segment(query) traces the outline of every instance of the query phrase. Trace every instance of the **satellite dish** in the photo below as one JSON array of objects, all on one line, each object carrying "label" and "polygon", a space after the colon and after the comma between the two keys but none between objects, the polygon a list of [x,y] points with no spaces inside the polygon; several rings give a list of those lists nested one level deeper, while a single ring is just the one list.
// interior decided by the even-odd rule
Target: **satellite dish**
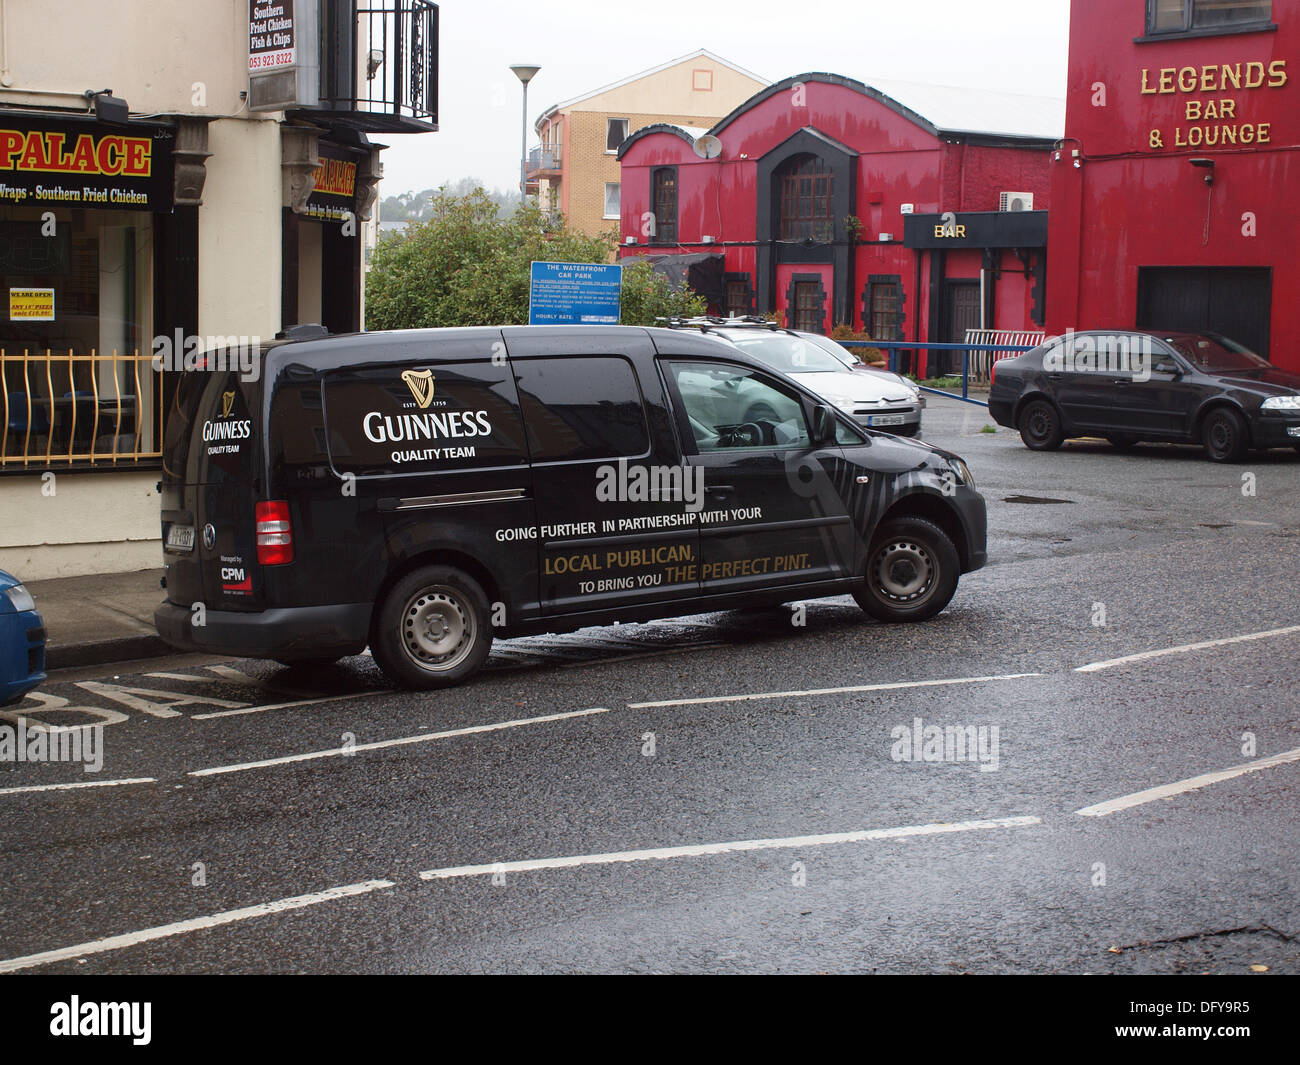
[{"label": "satellite dish", "polygon": [[696,155],[705,159],[717,158],[722,153],[722,143],[716,136],[705,134],[694,140],[693,149]]}]

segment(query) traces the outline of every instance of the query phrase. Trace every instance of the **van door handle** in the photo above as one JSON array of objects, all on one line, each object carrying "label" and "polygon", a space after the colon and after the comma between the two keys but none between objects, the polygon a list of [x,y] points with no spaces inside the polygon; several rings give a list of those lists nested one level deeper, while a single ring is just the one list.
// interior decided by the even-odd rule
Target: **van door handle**
[{"label": "van door handle", "polygon": [[734,493],[735,489],[732,485],[716,485],[714,486],[706,486],[705,490],[706,494],[724,496]]}]

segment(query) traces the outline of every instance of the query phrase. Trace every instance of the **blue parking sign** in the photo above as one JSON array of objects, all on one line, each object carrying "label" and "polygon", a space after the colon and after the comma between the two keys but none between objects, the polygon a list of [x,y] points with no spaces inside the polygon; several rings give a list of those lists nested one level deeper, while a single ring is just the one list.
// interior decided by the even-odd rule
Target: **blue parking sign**
[{"label": "blue parking sign", "polygon": [[531,265],[529,324],[617,324],[620,319],[621,279],[622,266],[615,264],[596,264],[534,261]]}]

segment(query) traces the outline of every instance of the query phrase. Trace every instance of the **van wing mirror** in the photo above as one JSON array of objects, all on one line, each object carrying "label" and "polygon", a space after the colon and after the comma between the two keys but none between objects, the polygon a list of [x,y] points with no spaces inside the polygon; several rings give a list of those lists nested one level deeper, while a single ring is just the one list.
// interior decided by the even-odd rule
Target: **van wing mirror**
[{"label": "van wing mirror", "polygon": [[834,414],[828,405],[819,403],[813,409],[812,428],[813,442],[817,447],[834,442],[836,428]]}]

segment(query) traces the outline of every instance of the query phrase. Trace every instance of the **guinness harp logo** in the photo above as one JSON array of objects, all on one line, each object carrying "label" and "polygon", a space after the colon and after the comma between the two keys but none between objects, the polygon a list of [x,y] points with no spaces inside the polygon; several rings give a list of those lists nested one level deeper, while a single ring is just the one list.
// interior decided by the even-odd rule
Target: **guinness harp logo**
[{"label": "guinness harp logo", "polygon": [[231,413],[236,395],[236,391],[231,391],[222,393],[222,411],[221,418],[229,417]]},{"label": "guinness harp logo", "polygon": [[406,383],[420,409],[427,409],[432,402],[435,390],[433,373],[429,370],[418,371],[412,370],[407,370],[401,373],[402,380]]}]

